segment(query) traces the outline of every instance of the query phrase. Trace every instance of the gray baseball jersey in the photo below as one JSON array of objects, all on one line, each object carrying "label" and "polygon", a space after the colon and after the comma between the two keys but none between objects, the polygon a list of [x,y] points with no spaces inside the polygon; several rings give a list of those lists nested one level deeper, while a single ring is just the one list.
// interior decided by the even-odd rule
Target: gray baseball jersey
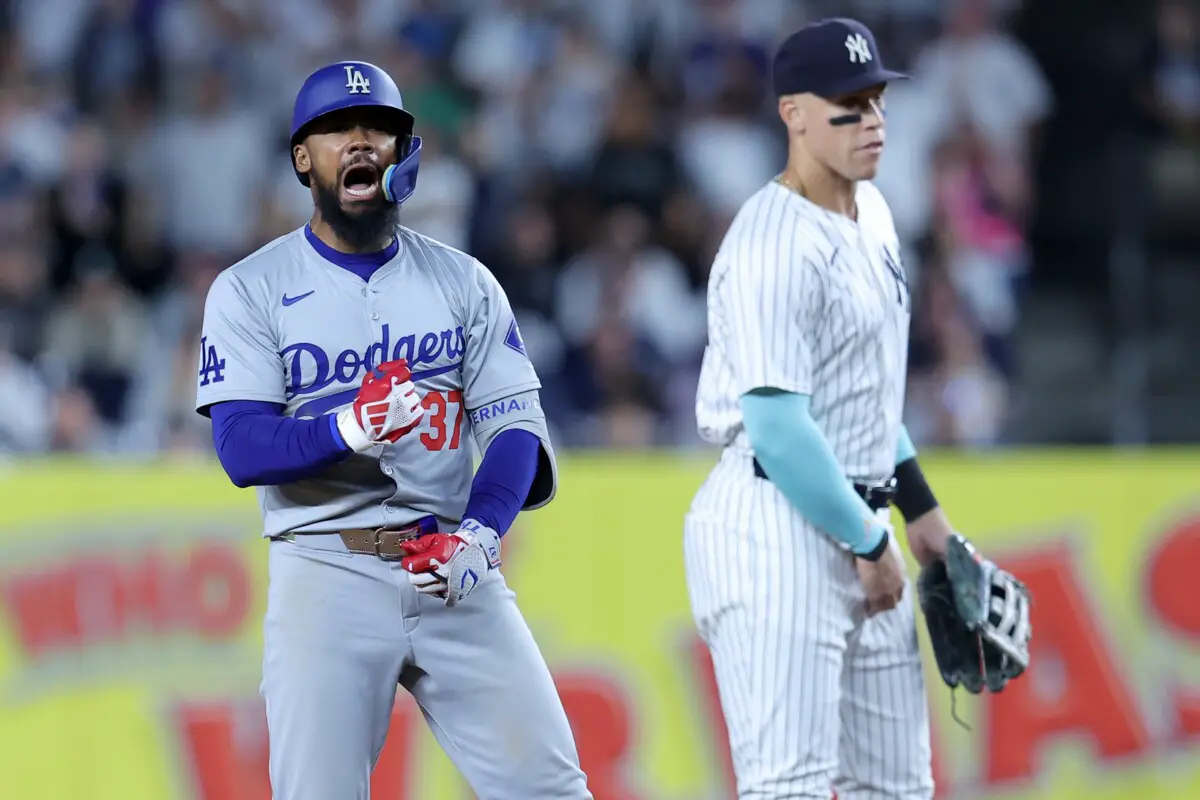
[{"label": "gray baseball jersey", "polygon": [[889,797],[919,799],[932,796],[928,722],[910,586],[898,608],[864,620],[862,590],[852,556],[806,521],[772,483],[755,475],[739,402],[743,394],[759,386],[812,395],[811,412],[850,481],[879,482],[893,473],[904,397],[910,301],[890,211],[878,190],[869,183],[858,184],[858,221],[828,211],[774,182],[763,187],[743,205],[723,240],[711,272],[708,297],[709,333],[696,404],[698,428],[705,439],[724,446],[719,462],[695,496],[684,524],[685,569],[694,619],[711,652],[723,711],[728,725],[739,792],[745,796],[829,797],[834,787],[841,798]]},{"label": "gray baseball jersey", "polygon": [[202,335],[197,408],[235,399],[280,403],[292,417],[316,418],[351,404],[368,369],[406,357],[427,412],[419,426],[400,440],[351,457],[309,480],[258,488],[266,536],[289,532],[306,534],[271,541],[262,680],[269,735],[271,795],[279,800],[367,799],[371,772],[385,740],[399,684],[415,697],[433,733],[478,796],[507,800],[532,797],[590,799],[569,724],[552,678],[500,569],[490,570],[464,603],[449,609],[440,598],[417,594],[400,562],[349,553],[335,530],[401,526],[433,513],[441,531],[454,531],[466,505],[474,470],[473,441],[482,452],[501,429],[519,427],[540,436],[545,453],[525,508],[546,504],[556,491],[556,467],[538,397],[539,385],[503,290],[476,259],[407,229],[398,227],[398,254],[366,280],[316,254],[301,230],[282,237],[221,274],[209,290]]},{"label": "gray baseball jersey", "polygon": [[465,507],[473,475],[475,443],[481,453],[501,428],[520,427],[540,436],[545,454],[526,509],[549,503],[556,489],[556,465],[538,395],[540,382],[528,357],[505,293],[490,272],[471,256],[400,226],[397,255],[366,280],[323,259],[307,242],[301,229],[277,239],[220,274],[208,292],[202,333],[196,409],[229,400],[267,401],[284,405],[287,415],[302,418],[334,413],[352,402],[367,370],[392,359],[406,358],[427,413],[417,429],[397,442],[354,455],[312,479],[257,488],[266,536],[403,525],[428,514],[457,522]]}]

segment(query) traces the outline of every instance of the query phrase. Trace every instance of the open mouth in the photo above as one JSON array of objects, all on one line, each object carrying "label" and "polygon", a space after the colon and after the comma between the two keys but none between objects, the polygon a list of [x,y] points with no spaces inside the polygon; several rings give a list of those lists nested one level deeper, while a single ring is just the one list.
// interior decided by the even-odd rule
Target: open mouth
[{"label": "open mouth", "polygon": [[356,199],[368,199],[375,195],[379,187],[378,182],[379,174],[377,169],[368,163],[350,167],[344,174],[342,184],[344,192],[349,196]]}]

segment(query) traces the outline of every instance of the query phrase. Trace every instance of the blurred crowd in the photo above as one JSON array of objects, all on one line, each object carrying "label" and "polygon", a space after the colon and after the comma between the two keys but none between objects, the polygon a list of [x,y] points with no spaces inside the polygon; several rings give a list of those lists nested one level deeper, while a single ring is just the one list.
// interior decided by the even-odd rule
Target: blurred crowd
[{"label": "blurred crowd", "polygon": [[[888,89],[889,139],[878,184],[891,202],[915,293],[907,422],[917,442],[980,448],[1001,441],[1014,366],[1011,341],[1028,264],[1027,224],[1037,200],[1030,175],[1040,126],[1054,110],[1054,95],[1038,64],[1004,26],[1013,5],[980,0],[838,3],[792,0],[153,0],[8,0],[0,24],[0,423],[0,453],[205,454],[212,450],[207,422],[193,412],[199,326],[206,289],[217,272],[308,219],[312,202],[289,166],[287,132],[294,94],[307,73],[332,59],[357,58],[380,64],[396,78],[425,142],[416,196],[402,210],[402,223],[480,257],[507,289],[543,384],[546,410],[563,447],[694,446],[693,396],[705,337],[704,291],[712,255],[740,203],[781,169],[786,147],[769,87],[769,59],[781,37],[818,15],[853,13],[874,26],[888,64],[914,76]],[[1183,43],[1164,41],[1157,87],[1196,131],[1198,70],[1194,32]]]}]

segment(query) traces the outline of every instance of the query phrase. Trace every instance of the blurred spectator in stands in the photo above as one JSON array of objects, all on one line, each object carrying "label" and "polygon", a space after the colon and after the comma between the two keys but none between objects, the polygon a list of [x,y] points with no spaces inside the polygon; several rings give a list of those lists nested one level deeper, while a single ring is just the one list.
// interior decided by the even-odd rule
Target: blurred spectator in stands
[{"label": "blurred spectator in stands", "polygon": [[541,160],[538,126],[542,112],[535,78],[553,58],[556,29],[536,0],[496,0],[466,16],[465,29],[456,42],[450,65],[457,80],[474,93],[478,102],[477,113],[465,135],[473,140],[469,147],[494,185],[493,191],[517,196]]},{"label": "blurred spectator in stands", "polygon": [[162,222],[169,244],[176,253],[194,249],[225,253],[231,263],[259,247],[260,211],[266,201],[268,173],[278,155],[262,132],[270,130],[271,120],[264,118],[235,95],[236,77],[230,71],[230,65],[215,58],[189,80],[186,106],[166,116],[144,156],[130,164],[136,181],[164,215]]},{"label": "blurred spectator in stands", "polygon": [[706,334],[705,312],[701,296],[692,290],[683,266],[671,253],[650,241],[651,229],[649,221],[635,206],[620,206],[608,212],[598,230],[595,245],[568,262],[559,278],[555,307],[559,326],[571,346],[583,347],[599,333],[602,320],[615,315],[650,347],[658,358],[670,364],[685,364],[702,350]]},{"label": "blurred spectator in stands", "polygon": [[49,320],[42,360],[53,385],[77,389],[85,393],[94,410],[106,423],[116,426],[125,422],[130,387],[150,332],[147,316],[139,301],[120,283],[112,255],[104,249],[80,251],[74,269],[77,279],[65,302],[56,309]]},{"label": "blurred spectator in stands", "polygon": [[66,150],[68,120],[74,109],[66,82],[54,72],[38,75],[27,73],[13,77],[4,85],[0,85],[0,152],[19,166],[22,178],[30,188],[41,190],[53,183],[60,175]]},{"label": "blurred spectator in stands", "polygon": [[9,4],[12,22],[18,34],[24,68],[31,73],[46,74],[68,74],[74,48],[88,19],[93,0],[21,0]]},{"label": "blurred spectator in stands", "polygon": [[560,25],[546,64],[533,81],[533,90],[537,97],[533,133],[537,140],[541,164],[561,174],[575,174],[588,166],[597,148],[607,115],[613,103],[624,101],[615,91],[615,82],[619,76],[619,69],[609,53],[605,52],[586,26],[581,16],[570,16]]},{"label": "blurred spectator in stands", "polygon": [[934,262],[927,270],[914,306],[913,338],[905,416],[910,432],[918,444],[958,447],[986,447],[999,443],[1007,413],[1007,390],[1004,378],[990,362],[983,350],[983,339],[943,268]]},{"label": "blurred spectator in stands", "polygon": [[999,444],[1006,418],[1007,400],[1007,384],[1005,378],[992,364],[983,351],[981,338],[971,326],[965,313],[956,313],[946,317],[940,326],[938,340],[941,347],[941,360],[933,375],[934,385],[938,400],[937,440],[950,447],[983,448]]},{"label": "blurred spectator in stands", "polygon": [[50,453],[82,455],[102,455],[110,457],[118,454],[121,450],[119,434],[111,421],[104,418],[97,408],[91,393],[85,388],[72,384],[53,394],[47,407],[52,425],[49,446]]},{"label": "blurred spectator in stands", "polygon": [[405,26],[397,43],[385,52],[381,65],[387,68],[402,92],[405,108],[411,112],[417,121],[417,132],[422,135],[431,130],[435,130],[446,139],[448,145],[457,147],[462,130],[469,120],[472,102],[465,90],[439,69],[447,44],[440,41],[431,42],[425,37],[432,35],[419,26],[415,29]]},{"label": "blurred spectator in stands", "polygon": [[580,415],[577,423],[567,429],[569,446],[605,448],[634,449],[666,445],[670,443],[662,401],[663,382],[667,377],[666,371],[656,371],[650,365],[655,356],[645,353],[646,348],[618,311],[606,306],[580,363],[587,366],[580,389],[587,393],[577,401]]},{"label": "blurred spectator in stands", "polygon": [[742,56],[730,56],[725,71],[726,86],[695,106],[694,111],[683,119],[677,141],[678,152],[689,184],[696,187],[702,199],[716,213],[720,226],[727,227],[742,203],[780,172],[786,159],[786,141],[779,132],[781,123],[768,128],[761,118],[764,94],[762,79],[755,68]]},{"label": "blurred spectator in stands", "polygon": [[1151,172],[1163,217],[1177,220],[1181,228],[1191,225],[1192,211],[1200,195],[1200,92],[1200,17],[1195,8],[1182,0],[1163,0],[1158,4],[1155,32],[1143,57],[1140,99],[1158,140],[1151,154]]},{"label": "blurred spectator in stands", "polygon": [[49,291],[46,247],[26,235],[22,238],[14,235],[0,237],[0,338],[10,354],[24,361],[33,361],[42,350],[46,322],[55,298]]},{"label": "blurred spectator in stands", "polygon": [[0,416],[0,456],[41,454],[49,449],[52,435],[51,416],[47,411],[51,406],[51,393],[34,367],[13,353],[4,328],[0,328],[0,407],[5,410]]},{"label": "blurred spectator in stands", "polygon": [[681,81],[687,103],[707,107],[717,102],[721,94],[733,86],[739,89],[746,85],[767,86],[773,34],[777,36],[777,30],[766,30],[754,23],[746,8],[749,4],[741,0],[693,0],[691,12],[682,23],[679,62],[673,66]]},{"label": "blurred spectator in stands", "polygon": [[[394,0],[287,0],[283,2],[262,3],[258,12],[271,37],[302,56],[296,61],[314,69],[332,53],[369,53],[377,50],[395,37],[400,25],[403,4]],[[245,5],[251,10],[260,6],[257,2]],[[355,58],[349,55],[340,55],[333,58]]]},{"label": "blurred spectator in stands", "polygon": [[1154,118],[1171,137],[1184,142],[1200,145],[1200,20],[1194,7],[1183,0],[1161,0],[1157,9],[1155,33],[1144,57],[1145,83],[1142,100]]},{"label": "blurred spectator in stands", "polygon": [[972,321],[983,333],[988,355],[996,366],[1008,374],[1012,367],[1008,339],[1017,322],[1017,291],[1026,269],[1026,252],[1024,236],[1016,221],[1020,199],[1007,192],[1013,162],[999,156],[967,127],[946,140],[936,149],[933,167],[935,243],[950,283],[962,298]]},{"label": "blurred spectator in stands", "polygon": [[691,288],[702,295],[706,293],[709,273],[718,248],[728,226],[726,220],[716,220],[705,204],[695,193],[682,189],[671,194],[664,205],[659,235],[662,245],[684,265]]},{"label": "blurred spectator in stands", "polygon": [[[423,58],[438,62],[445,60],[451,55],[451,50],[460,28],[460,21],[446,4],[435,0],[408,0],[399,30],[400,39],[406,45],[404,49],[416,51],[422,54]],[[407,83],[401,83],[405,88],[406,106],[408,101]]]},{"label": "blurred spectator in stands", "polygon": [[660,220],[664,202],[680,185],[682,178],[673,145],[658,111],[659,103],[653,86],[644,77],[628,73],[614,94],[614,101],[610,109],[606,129],[590,171],[588,188],[598,207],[605,209],[628,204],[637,207],[653,224]]},{"label": "blurred spectator in stands", "polygon": [[999,26],[997,0],[951,0],[945,22],[945,33],[917,56],[913,74],[928,84],[929,90],[948,98],[951,109],[949,124],[952,129],[969,128],[991,152],[989,159],[1004,163],[1005,183],[1013,211],[1023,223],[1032,212],[1032,157],[1042,123],[1051,110],[1052,98],[1049,85],[1040,67],[1023,45]]},{"label": "blurred spectator in stands", "polygon": [[466,19],[466,25],[456,43],[452,58],[452,65],[458,78],[489,101],[506,103],[524,90],[533,76],[550,58],[554,37],[553,25],[542,9],[539,0],[495,0],[489,3],[475,5]]},{"label": "blurred spectator in stands", "polygon": [[541,398],[546,415],[553,424],[569,424],[572,399],[562,380],[566,356],[566,346],[555,321],[555,308],[560,242],[555,222],[546,205],[538,202],[526,201],[510,211],[503,219],[505,234],[502,245],[487,264],[504,287],[520,329],[525,348],[543,383]]},{"label": "blurred spectator in stands", "polygon": [[402,224],[452,247],[463,250],[468,249],[469,219],[474,203],[474,178],[466,164],[451,150],[447,148],[443,134],[436,128],[422,129],[422,148],[418,178],[419,190],[405,203],[401,214]]},{"label": "blurred spectator in stands", "polygon": [[103,250],[122,268],[124,221],[127,198],[124,181],[112,168],[107,146],[107,134],[95,119],[81,116],[70,128],[62,175],[49,192],[48,220],[55,245],[52,258],[51,277],[55,289],[63,289],[73,281],[72,271],[81,252]]},{"label": "blurred spectator in stands", "polygon": [[553,356],[563,348],[554,322],[558,269],[557,259],[559,243],[554,220],[545,205],[528,201],[514,209],[507,215],[504,226],[507,232],[503,246],[490,263],[491,269],[503,286],[522,330],[523,337],[538,370],[556,371],[559,359]]},{"label": "blurred spectator in stands", "polygon": [[[16,158],[10,155],[0,140],[0,242],[26,238],[41,227],[44,214],[42,199],[28,173]],[[0,117],[0,132],[4,121]]]},{"label": "blurred spectator in stands", "polygon": [[157,13],[164,4],[137,0],[95,0],[83,26],[73,57],[72,71],[75,97],[82,111],[88,114],[105,114],[132,85],[154,85],[161,72],[157,61],[155,29]]},{"label": "blurred spectator in stands", "polygon": [[702,293],[692,291],[685,268],[672,254],[650,241],[650,222],[635,206],[620,206],[608,212],[597,231],[594,245],[569,261],[559,277],[555,305],[556,319],[568,345],[568,376],[577,406],[587,414],[602,413],[618,390],[623,393],[645,381],[646,388],[637,392],[642,404],[660,414],[667,410],[666,396],[677,372],[694,368],[706,338],[706,319]]},{"label": "blurred spectator in stands", "polygon": [[194,412],[194,405],[198,365],[200,361],[200,338],[205,299],[213,280],[227,266],[219,256],[199,251],[186,253],[180,260],[173,281],[155,304],[149,320],[150,332],[141,350],[131,389],[127,426],[131,447],[140,447],[152,452],[160,448],[191,449],[212,447],[208,421]]}]

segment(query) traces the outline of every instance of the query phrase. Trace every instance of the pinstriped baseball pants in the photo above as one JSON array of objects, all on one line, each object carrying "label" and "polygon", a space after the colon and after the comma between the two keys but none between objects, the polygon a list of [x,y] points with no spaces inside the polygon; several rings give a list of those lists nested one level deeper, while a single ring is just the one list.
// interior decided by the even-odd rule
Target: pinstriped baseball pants
[{"label": "pinstriped baseball pants", "polygon": [[772,483],[754,477],[749,457],[727,451],[694,500],[684,525],[685,568],[694,620],[712,656],[722,711],[726,721],[740,800],[829,799],[836,788],[839,800],[928,800],[933,794],[927,701],[914,617],[914,589],[910,582],[900,607],[868,619],[862,611],[864,597],[852,557],[804,521]]}]

